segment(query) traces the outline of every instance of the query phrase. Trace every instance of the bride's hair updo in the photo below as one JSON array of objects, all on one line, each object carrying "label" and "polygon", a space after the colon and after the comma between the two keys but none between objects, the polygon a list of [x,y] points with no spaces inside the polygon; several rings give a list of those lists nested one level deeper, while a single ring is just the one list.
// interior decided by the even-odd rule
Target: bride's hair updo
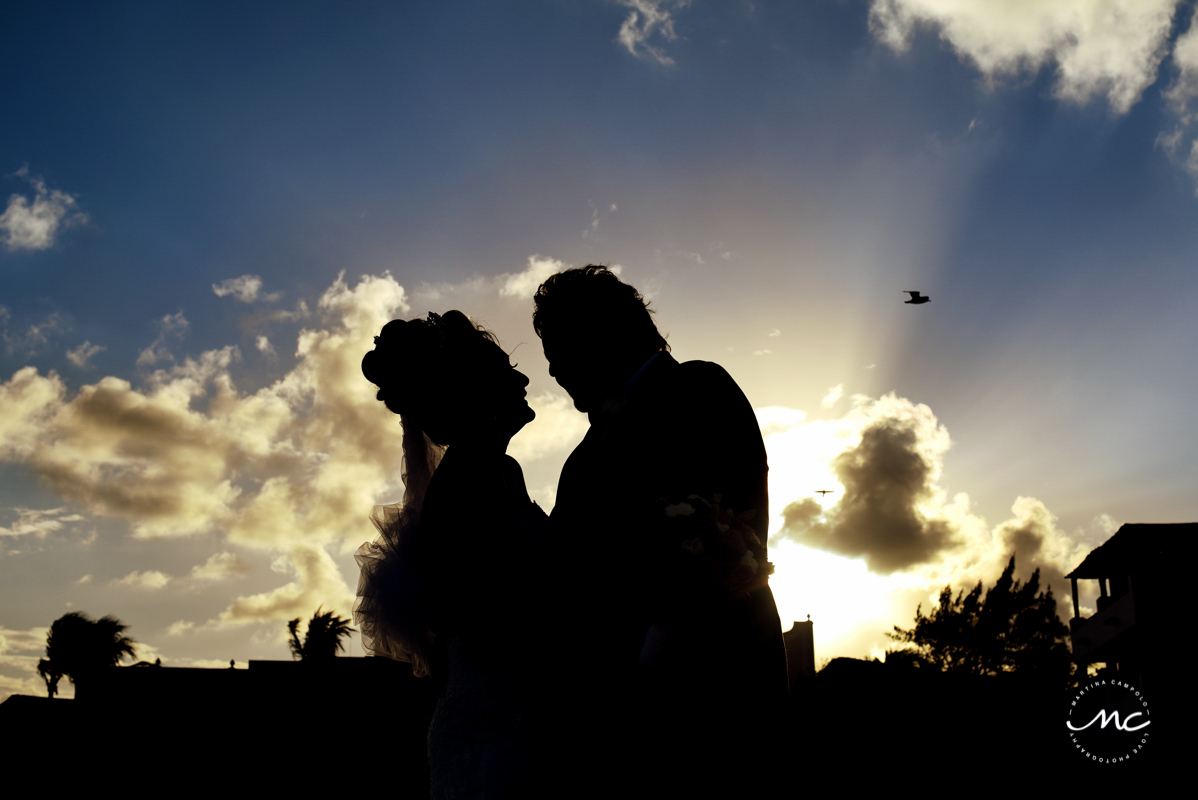
[{"label": "bride's hair updo", "polygon": [[379,388],[377,397],[390,410],[417,424],[435,444],[448,445],[453,436],[452,426],[462,401],[472,389],[470,364],[481,354],[484,343],[498,344],[494,336],[459,311],[451,310],[442,315],[430,313],[426,319],[394,320],[386,324],[375,340],[375,348],[363,357],[362,374]]}]

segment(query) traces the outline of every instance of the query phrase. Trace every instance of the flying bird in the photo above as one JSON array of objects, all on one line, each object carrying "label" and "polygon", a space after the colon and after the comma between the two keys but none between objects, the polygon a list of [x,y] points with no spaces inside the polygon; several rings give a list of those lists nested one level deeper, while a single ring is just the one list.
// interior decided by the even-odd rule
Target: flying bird
[{"label": "flying bird", "polygon": [[930,298],[921,294],[919,291],[903,290],[912,296],[910,300],[904,302],[907,304],[920,304],[929,302]]},{"label": "flying bird", "polygon": [[815,493],[821,494],[821,497],[826,496],[826,494],[835,492],[835,490],[815,490]]}]

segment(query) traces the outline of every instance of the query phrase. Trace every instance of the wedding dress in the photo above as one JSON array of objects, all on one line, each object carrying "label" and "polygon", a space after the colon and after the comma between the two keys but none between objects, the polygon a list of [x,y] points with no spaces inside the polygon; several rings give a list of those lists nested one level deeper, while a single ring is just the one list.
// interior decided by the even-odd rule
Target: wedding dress
[{"label": "wedding dress", "polygon": [[483,454],[453,448],[444,453],[426,439],[411,442],[405,425],[405,504],[377,508],[372,516],[381,536],[358,549],[357,558],[361,570],[355,614],[367,652],[412,662],[415,675],[429,675],[430,663],[446,665],[446,690],[436,707],[428,738],[431,794],[432,798],[502,798],[527,796],[532,774],[533,699],[537,638],[541,633],[535,596],[538,566],[546,549],[547,515],[529,499],[517,464],[507,456]]}]

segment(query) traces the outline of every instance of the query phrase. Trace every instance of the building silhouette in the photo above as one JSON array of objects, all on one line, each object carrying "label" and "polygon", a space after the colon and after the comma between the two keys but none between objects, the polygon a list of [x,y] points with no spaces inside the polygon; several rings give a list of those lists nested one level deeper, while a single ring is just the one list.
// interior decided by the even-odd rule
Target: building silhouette
[{"label": "building silhouette", "polygon": [[789,684],[793,686],[796,682],[814,677],[815,673],[814,661],[813,624],[808,614],[808,619],[804,621],[795,621],[791,629],[784,633],[784,642],[786,653]]},{"label": "building silhouette", "polygon": [[[1066,576],[1070,580],[1074,613],[1070,626],[1073,660],[1080,665],[1102,664],[1110,672],[1144,690],[1150,697],[1171,691],[1182,679],[1181,639],[1184,617],[1188,617],[1189,593],[1183,590],[1185,574],[1193,569],[1198,532],[1198,523],[1170,524],[1125,524],[1107,541],[1089,553],[1079,566]],[[1079,604],[1079,581],[1097,581],[1099,594],[1095,613],[1083,619]]]},{"label": "building silhouette", "polygon": [[[368,771],[383,769],[402,779],[402,796],[427,796],[427,732],[437,694],[432,680],[413,677],[410,665],[383,658],[339,657],[320,662],[286,661],[250,661],[247,669],[215,669],[154,666],[110,667],[77,682],[75,700],[14,695],[0,705],[0,725],[11,762],[52,777],[45,786],[67,790],[92,788],[95,774],[133,774],[173,793],[200,785],[243,793],[258,779],[273,795],[291,788],[308,794],[345,791],[371,779]],[[8,742],[8,732],[21,732]]]}]

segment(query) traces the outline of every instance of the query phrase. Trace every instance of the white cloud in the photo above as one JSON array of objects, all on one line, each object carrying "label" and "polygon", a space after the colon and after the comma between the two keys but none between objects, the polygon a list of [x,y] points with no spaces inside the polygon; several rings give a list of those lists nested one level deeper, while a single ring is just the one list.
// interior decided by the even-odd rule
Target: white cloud
[{"label": "white cloud", "polygon": [[59,231],[64,228],[87,222],[87,216],[76,210],[76,198],[59,190],[48,190],[41,177],[30,177],[27,169],[23,167],[15,174],[28,180],[35,192],[32,200],[20,194],[11,195],[6,209],[0,216],[0,236],[8,250],[44,250],[52,246]]},{"label": "white cloud", "polygon": [[192,631],[196,627],[194,622],[184,620],[180,620],[173,623],[168,627],[167,632],[168,636],[176,637]]},{"label": "white cloud", "polygon": [[218,284],[212,284],[213,292],[219,297],[232,295],[241,302],[250,303],[257,299],[258,293],[262,286],[262,281],[259,276],[247,274],[239,277],[225,280]]},{"label": "white cloud", "polygon": [[136,363],[140,366],[154,364],[164,360],[174,360],[166,346],[167,338],[180,338],[190,326],[184,315],[181,310],[172,315],[165,315],[159,323],[159,334],[152,344],[142,351],[139,355]]},{"label": "white cloud", "polygon": [[536,413],[536,418],[513,438],[507,453],[523,465],[554,452],[568,452],[580,442],[589,427],[588,418],[576,410],[570,400],[563,396],[547,393],[529,397],[529,405]]},{"label": "white cloud", "polygon": [[354,593],[346,586],[334,561],[322,547],[299,545],[292,548],[285,558],[286,567],[296,575],[294,580],[274,590],[246,597],[238,597],[212,624],[216,627],[227,627],[265,621],[289,620],[298,616],[306,618],[319,606],[327,610],[337,610],[347,617],[351,613]]},{"label": "white cloud", "polygon": [[821,405],[827,409],[833,406],[844,396],[844,386],[842,382],[831,388],[821,401]]},{"label": "white cloud", "polygon": [[1114,534],[1122,524],[1109,514],[1103,513],[1095,517],[1091,524],[1095,528],[1103,534],[1103,540]]},{"label": "white cloud", "polygon": [[1190,21],[1188,28],[1175,42],[1172,54],[1172,63],[1177,72],[1177,76],[1163,95],[1169,101],[1182,124],[1188,124],[1194,120],[1194,113],[1189,106],[1198,95],[1198,9],[1196,9]]},{"label": "white cloud", "polygon": [[114,581],[112,583],[139,589],[153,590],[162,588],[170,582],[171,578],[163,572],[155,570],[150,570],[142,572],[134,571],[123,577]]},{"label": "white cloud", "polygon": [[32,535],[39,539],[44,539],[48,534],[62,529],[65,523],[76,522],[85,519],[80,515],[66,512],[65,507],[43,510],[23,508],[13,508],[17,515],[17,519],[8,527],[0,526],[0,536],[18,537],[28,535]]},{"label": "white cloud", "polygon": [[0,317],[0,323],[4,323],[4,329],[1,335],[4,341],[7,353],[11,355],[15,353],[31,355],[41,346],[47,344],[50,336],[61,333],[67,326],[59,313],[50,313],[43,321],[30,325],[26,330],[14,332],[8,328],[9,314],[6,309]]},{"label": "white cloud", "polygon": [[514,297],[528,300],[533,297],[537,289],[547,278],[556,273],[568,268],[565,263],[557,259],[547,258],[537,255],[528,256],[528,265],[524,270],[518,273],[510,273],[499,276],[498,280],[500,285],[499,294],[503,297]]},{"label": "white cloud", "polygon": [[192,578],[205,581],[220,581],[243,576],[249,571],[249,567],[244,561],[234,554],[226,551],[212,555],[204,564],[193,567],[191,574]]},{"label": "white cloud", "polygon": [[258,335],[255,341],[255,345],[258,350],[265,355],[272,356],[276,355],[276,352],[269,340],[265,335]]},{"label": "white cloud", "polygon": [[81,368],[86,367],[88,362],[92,356],[107,349],[106,347],[92,344],[90,341],[85,341],[75,349],[66,351],[66,356],[69,361],[76,366]]},{"label": "white cloud", "polygon": [[[225,280],[218,284],[212,284],[213,292],[219,297],[231,295],[241,302],[252,303],[259,299],[259,294],[263,285],[263,281],[259,276],[246,274],[239,277]],[[260,296],[265,302],[274,302],[282,296],[280,292]]]},{"label": "white cloud", "polygon": [[622,24],[617,36],[617,41],[627,49],[629,53],[638,58],[650,58],[664,65],[674,65],[674,60],[664,53],[660,46],[651,43],[656,37],[671,42],[678,38],[674,30],[674,22],[669,7],[682,8],[688,5],[689,0],[678,0],[674,3],[667,0],[617,0],[621,4],[631,10]]},{"label": "white cloud", "polygon": [[1155,79],[1159,65],[1167,53],[1170,24],[1180,0],[1009,0],[1005,2],[978,2],[974,0],[873,0],[870,10],[870,26],[874,35],[896,51],[906,50],[916,27],[934,27],[962,58],[972,61],[989,80],[1034,73],[1047,65],[1056,65],[1055,92],[1059,98],[1082,104],[1103,94],[1114,112],[1126,113]]}]

